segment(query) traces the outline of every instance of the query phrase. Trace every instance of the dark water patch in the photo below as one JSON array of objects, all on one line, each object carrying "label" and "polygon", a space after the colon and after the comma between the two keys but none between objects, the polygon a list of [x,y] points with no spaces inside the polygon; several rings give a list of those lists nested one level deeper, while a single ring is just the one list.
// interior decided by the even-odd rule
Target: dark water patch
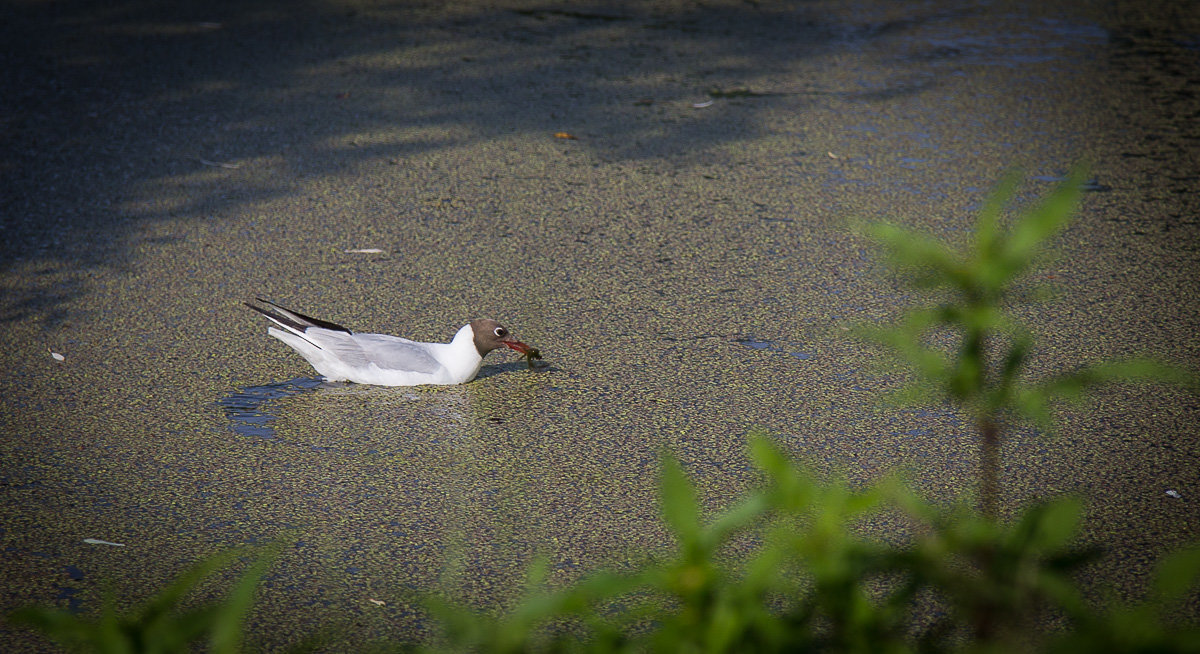
[{"label": "dark water patch", "polygon": [[816,358],[817,354],[815,350],[803,344],[777,342],[757,339],[752,337],[747,337],[734,340],[735,342],[755,350],[775,352],[786,354],[800,360],[806,361]]},{"label": "dark water patch", "polygon": [[61,586],[56,588],[58,592],[54,599],[57,601],[66,601],[66,608],[69,613],[74,614],[79,614],[82,610],[82,599],[76,595],[80,592],[78,588],[66,587]]},{"label": "dark water patch", "polygon": [[325,383],[321,379],[301,377],[282,382],[245,388],[218,401],[230,422],[230,429],[244,436],[274,441],[278,438],[271,424],[278,417],[273,408],[273,403],[302,393],[311,392]]},{"label": "dark water patch", "polygon": [[325,381],[313,378],[296,378],[286,381],[244,388],[216,401],[228,420],[228,428],[249,439],[251,445],[282,446],[318,456],[388,458],[399,456],[412,457],[425,448],[441,449],[459,442],[469,423],[468,395],[459,387],[389,387]]},{"label": "dark water patch", "polygon": [[949,22],[938,24],[938,29],[914,38],[912,50],[907,56],[910,60],[935,63],[952,61],[954,65],[966,63],[977,65],[1015,68],[1057,61],[1070,57],[1080,57],[1087,47],[1103,43],[1109,38],[1109,32],[1096,24],[1051,19],[1025,20],[1018,16],[1009,16],[1020,27],[1015,31],[986,33],[965,29],[961,23]]},{"label": "dark water patch", "polygon": [[632,20],[634,16],[617,13],[597,12],[544,8],[534,8],[532,9],[517,9],[509,10],[516,14],[542,20],[553,18],[559,18],[583,21],[592,21],[611,22]]},{"label": "dark water patch", "polygon": [[[1112,187],[1101,183],[1094,177],[1083,182],[1080,186],[1080,190],[1087,192],[1108,192],[1113,190]],[[1066,174],[1060,175],[1037,175],[1031,176],[1034,180],[1058,184],[1066,180]]]}]

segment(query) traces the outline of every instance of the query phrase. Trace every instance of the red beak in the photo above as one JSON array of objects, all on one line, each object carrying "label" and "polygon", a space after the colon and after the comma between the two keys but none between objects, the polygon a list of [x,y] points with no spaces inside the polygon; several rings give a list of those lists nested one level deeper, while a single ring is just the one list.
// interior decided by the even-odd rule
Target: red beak
[{"label": "red beak", "polygon": [[522,342],[514,339],[515,340],[501,340],[502,344],[513,350],[515,350],[523,354],[528,354],[533,348]]}]

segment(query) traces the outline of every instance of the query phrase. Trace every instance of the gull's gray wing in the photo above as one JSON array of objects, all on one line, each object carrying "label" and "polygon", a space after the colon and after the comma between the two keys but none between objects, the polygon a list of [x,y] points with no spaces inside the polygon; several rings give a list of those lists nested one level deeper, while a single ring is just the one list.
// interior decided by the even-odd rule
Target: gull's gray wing
[{"label": "gull's gray wing", "polygon": [[383,369],[431,373],[437,372],[442,366],[424,345],[402,338],[380,334],[355,334],[318,328],[308,328],[303,336],[347,365],[354,367],[367,367],[371,362]]}]

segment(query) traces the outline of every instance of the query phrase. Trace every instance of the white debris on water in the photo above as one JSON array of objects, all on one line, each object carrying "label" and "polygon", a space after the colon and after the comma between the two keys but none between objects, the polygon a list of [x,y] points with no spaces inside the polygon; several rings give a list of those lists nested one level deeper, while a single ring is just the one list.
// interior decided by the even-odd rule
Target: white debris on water
[{"label": "white debris on water", "polygon": [[117,543],[98,539],[90,538],[86,538],[82,541],[87,544],[105,545],[109,546],[122,547],[126,546],[122,543]]}]

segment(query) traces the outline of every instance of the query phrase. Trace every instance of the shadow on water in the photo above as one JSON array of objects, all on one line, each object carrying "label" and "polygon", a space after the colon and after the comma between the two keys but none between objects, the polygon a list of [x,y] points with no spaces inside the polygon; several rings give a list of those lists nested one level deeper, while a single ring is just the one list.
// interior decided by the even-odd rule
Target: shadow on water
[{"label": "shadow on water", "polygon": [[808,344],[796,343],[787,343],[757,339],[752,337],[739,338],[734,341],[753,350],[785,353],[797,359],[805,361],[814,359],[817,355],[815,348]]},{"label": "shadow on water", "polygon": [[229,395],[217,402],[223,409],[233,431],[244,436],[272,441],[277,440],[277,436],[271,424],[278,418],[276,411],[278,402],[303,393],[311,392],[328,383],[318,378],[299,377],[290,380],[258,386],[251,386]]},{"label": "shadow on water", "polygon": [[[216,401],[223,411],[233,432],[257,441],[294,446],[313,451],[352,455],[393,454],[416,447],[457,447],[470,430],[471,394],[461,386],[390,387],[326,381],[313,377],[299,377],[288,380],[243,388]],[[500,373],[516,365],[509,368],[487,366],[482,377]]]},{"label": "shadow on water", "polygon": [[[0,81],[12,92],[0,137],[0,267],[51,278],[16,281],[0,302],[0,321],[34,320],[51,327],[69,319],[61,307],[94,290],[81,268],[123,269],[136,266],[142,249],[156,244],[144,228],[158,221],[199,218],[216,224],[239,208],[300,193],[314,179],[354,169],[364,161],[389,162],[401,171],[416,156],[522,134],[536,140],[567,126],[582,136],[575,144],[602,160],[659,160],[757,136],[757,114],[785,93],[809,93],[810,89],[746,88],[766,70],[783,70],[849,40],[859,41],[892,31],[846,27],[804,4],[773,6],[734,2],[687,6],[604,3],[565,10],[497,7],[485,2],[439,7],[439,3],[354,3],[335,0],[218,2],[134,0],[114,5],[68,0],[53,3],[9,3],[0,36],[10,46],[0,53]],[[689,103],[715,94],[739,107],[736,112],[694,112]],[[915,11],[903,27],[919,25],[926,16]],[[402,202],[388,211],[417,211]]]},{"label": "shadow on water", "polygon": [[[135,1],[113,4],[65,0],[52,3],[8,3],[0,28],[0,80],[9,91],[0,137],[0,267],[20,271],[0,300],[0,322],[32,320],[51,327],[71,318],[63,307],[95,290],[83,268],[131,267],[156,237],[142,233],[149,223],[186,218],[218,222],[243,206],[299,194],[312,179],[351,170],[365,161],[387,162],[401,170],[419,155],[521,134],[536,140],[567,126],[584,138],[572,143],[602,161],[668,159],[759,136],[761,112],[788,95],[835,94],[855,102],[881,102],[936,89],[939,76],[958,75],[966,64],[1016,67],[1056,57],[1056,51],[1112,39],[1118,64],[1136,74],[1150,60],[1153,79],[1167,80],[1154,96],[1173,108],[1162,139],[1127,156],[1147,159],[1148,178],[1161,158],[1191,146],[1169,134],[1192,135],[1195,35],[1166,33],[1147,49],[1141,32],[1054,20],[1034,21],[1017,36],[983,35],[961,28],[956,18],[972,10],[914,3],[901,18],[824,12],[817,3],[587,3],[564,9],[496,6],[491,3],[358,3],[335,0]],[[912,39],[906,50],[915,70],[871,81],[852,78],[828,87],[771,85],[763,72],[786,73],[798,62],[833,51],[858,50],[882,39]],[[688,108],[700,98],[728,102],[736,111],[698,111]],[[1194,187],[1194,171],[1167,176],[1181,194]],[[420,211],[404,200],[388,211]],[[920,155],[903,162],[910,167],[928,165]]]}]

